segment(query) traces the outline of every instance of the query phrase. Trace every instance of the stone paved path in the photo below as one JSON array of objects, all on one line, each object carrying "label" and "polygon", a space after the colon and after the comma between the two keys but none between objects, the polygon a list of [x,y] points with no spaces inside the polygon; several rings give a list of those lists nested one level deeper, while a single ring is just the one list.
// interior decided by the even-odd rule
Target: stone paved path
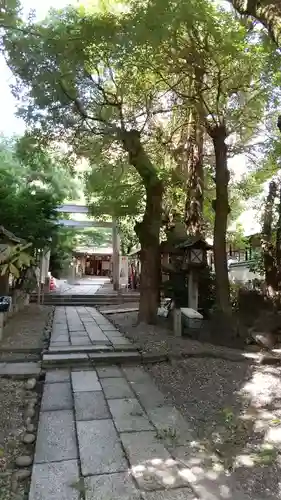
[{"label": "stone paved path", "polygon": [[[163,394],[157,389],[148,373],[140,366],[119,365],[47,370],[41,406],[34,462],[29,500],[194,500],[199,498],[206,500],[215,500],[229,498],[242,499],[241,495],[228,497],[221,481],[215,482],[214,471],[206,475],[202,468],[200,454],[193,449],[194,439],[189,424],[174,407],[166,404]],[[109,342],[114,347],[117,340],[125,344],[126,340],[95,308],[83,307],[59,307],[56,309],[50,348],[71,347],[78,342],[94,346],[96,342]]]},{"label": "stone paved path", "polygon": [[[74,284],[67,282],[62,281],[58,281],[58,286],[57,293],[62,293],[68,295],[93,295],[97,293],[105,283],[109,282],[109,279],[105,277],[84,277],[84,278],[76,280]],[[111,285],[110,289],[113,287]]]}]

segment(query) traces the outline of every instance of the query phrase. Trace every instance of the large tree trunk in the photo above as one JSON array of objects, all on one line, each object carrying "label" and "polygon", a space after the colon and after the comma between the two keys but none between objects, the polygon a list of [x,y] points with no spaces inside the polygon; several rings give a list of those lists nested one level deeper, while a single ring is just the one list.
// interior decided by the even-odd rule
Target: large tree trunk
[{"label": "large tree trunk", "polygon": [[277,188],[276,184],[273,180],[269,186],[269,191],[267,196],[263,218],[262,239],[261,244],[263,252],[263,258],[265,274],[265,279],[269,295],[273,295],[277,288],[277,270],[275,260],[275,251],[272,242],[273,209],[276,196],[277,192]]},{"label": "large tree trunk", "polygon": [[136,230],[141,246],[141,272],[140,295],[139,318],[139,322],[145,322],[151,324],[155,323],[157,315],[157,311],[159,303],[159,294],[161,273],[160,258],[159,236],[161,224],[162,210],[162,200],[163,190],[162,183],[160,183],[146,187],[146,207],[144,216],[142,222],[136,225]]},{"label": "large tree trunk", "polygon": [[218,310],[226,314],[230,314],[231,310],[229,288],[229,283],[226,248],[226,240],[227,222],[229,210],[228,190],[229,174],[227,166],[227,147],[225,141],[227,136],[225,125],[221,125],[213,128],[208,132],[212,138],[215,152],[216,168],[216,199],[214,203],[215,214],[214,235],[214,257],[216,280],[216,301]]},{"label": "large tree trunk", "polygon": [[281,4],[280,0],[228,0],[241,15],[251,16],[261,22],[268,31],[273,41],[280,47],[281,45]]},{"label": "large tree trunk", "polygon": [[124,148],[128,153],[130,164],[134,166],[142,178],[146,191],[146,204],[143,222],[136,224],[135,229],[141,245],[141,274],[140,293],[139,322],[144,322],[151,324],[156,321],[159,302],[160,278],[160,250],[159,245],[160,231],[162,220],[162,210],[163,184],[161,179],[159,179],[157,170],[152,163],[141,143],[139,131],[134,130],[122,132],[122,141]]},{"label": "large tree trunk", "polygon": [[185,221],[188,233],[194,235],[200,235],[203,231],[203,196],[204,182],[203,159],[203,134],[202,127],[196,113],[194,112],[190,114],[189,140],[187,164],[187,177],[186,188],[187,190],[185,208]]}]

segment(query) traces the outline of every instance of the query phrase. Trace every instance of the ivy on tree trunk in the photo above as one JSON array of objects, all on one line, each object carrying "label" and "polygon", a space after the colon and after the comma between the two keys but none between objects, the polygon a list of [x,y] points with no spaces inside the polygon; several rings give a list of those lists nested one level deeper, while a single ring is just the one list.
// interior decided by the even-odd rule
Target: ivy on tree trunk
[{"label": "ivy on tree trunk", "polygon": [[135,229],[141,245],[141,276],[140,291],[139,322],[144,322],[150,324],[155,323],[157,316],[157,311],[159,303],[160,273],[160,250],[159,243],[160,231],[162,220],[162,210],[163,186],[162,180],[159,178],[157,170],[152,163],[141,142],[140,133],[136,130],[123,131],[121,137],[124,148],[128,153],[129,160],[130,164],[134,166],[142,178],[146,193],[146,202],[144,215],[141,223],[136,224]]},{"label": "ivy on tree trunk", "polygon": [[228,270],[226,248],[226,238],[227,222],[229,210],[228,188],[229,178],[229,172],[227,166],[227,146],[225,142],[227,135],[226,126],[222,124],[209,129],[208,132],[212,139],[215,152],[215,161],[216,199],[214,202],[215,215],[214,234],[214,257],[216,280],[216,299],[218,310],[226,314],[230,314],[231,310]]}]

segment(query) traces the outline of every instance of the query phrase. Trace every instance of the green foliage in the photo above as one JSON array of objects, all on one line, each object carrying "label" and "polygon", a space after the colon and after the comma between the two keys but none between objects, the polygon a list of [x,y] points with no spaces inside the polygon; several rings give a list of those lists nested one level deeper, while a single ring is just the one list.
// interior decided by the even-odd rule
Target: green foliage
[{"label": "green foliage", "polygon": [[[4,37],[4,48],[10,66],[18,81],[14,91],[21,101],[21,114],[36,134],[27,135],[18,143],[17,156],[26,167],[25,176],[16,185],[10,199],[2,185],[14,186],[14,175],[6,171],[0,181],[0,212],[2,216],[1,198],[8,228],[17,234],[25,228],[24,238],[32,240],[35,246],[42,245],[53,231],[56,215],[52,208],[68,193],[69,179],[63,157],[54,161],[56,153],[46,155],[45,145],[51,142],[65,141],[69,151],[88,160],[91,170],[86,176],[86,193],[91,212],[96,216],[114,216],[118,218],[123,240],[123,251],[130,249],[138,241],[131,236],[134,225],[144,214],[147,179],[162,179],[165,188],[163,210],[165,217],[172,213],[183,214],[186,197],[186,177],[179,171],[174,154],[180,141],[186,147],[189,139],[187,125],[190,110],[195,111],[207,135],[216,127],[226,125],[229,138],[229,154],[248,152],[263,119],[271,110],[268,102],[279,103],[279,94],[273,90],[280,80],[278,64],[271,47],[257,43],[257,33],[249,31],[248,26],[207,0],[177,1],[172,3],[167,0],[130,0],[114,9],[105,2],[102,9],[81,6],[52,11],[42,23],[12,19],[18,29],[6,30]],[[230,193],[231,223],[244,209],[241,201],[258,194],[264,181],[274,172],[278,164],[279,144],[261,144],[264,157],[238,183],[231,179],[229,187]],[[204,210],[207,232],[212,233],[214,218],[211,201],[215,198],[214,161],[205,159],[205,193]],[[126,144],[124,131],[129,132],[139,130],[143,150],[142,162],[136,163],[136,147]],[[70,237],[61,244],[70,255]],[[45,140],[38,144],[36,133]],[[38,164],[43,166],[42,175],[38,173]],[[202,76],[202,86],[197,82]]]},{"label": "green foliage", "polygon": [[26,250],[30,249],[31,245],[30,243],[28,244],[20,245],[11,246],[13,245],[8,245],[0,249],[0,274],[2,276],[11,274],[16,279],[20,278],[21,272],[23,268],[29,268],[34,262],[34,260],[30,254]]},{"label": "green foliage", "polygon": [[203,310],[204,313],[208,315],[208,313],[212,308],[215,302],[215,276],[209,267],[207,267],[200,270],[198,281],[199,299],[199,308]]},{"label": "green foliage", "polygon": [[55,208],[64,200],[67,193],[73,193],[72,176],[65,167],[59,163],[60,155],[38,148],[34,154],[28,149],[27,139],[26,137],[14,142],[3,139],[0,143],[0,210],[1,224],[17,236],[31,243],[34,249],[48,246],[52,237],[58,229],[57,225],[58,215]]},{"label": "green foliage", "polygon": [[264,275],[265,271],[264,266],[264,260],[262,252],[256,252],[252,257],[252,258],[249,264],[249,270],[254,273],[258,273],[260,275]]},{"label": "green foliage", "polygon": [[92,215],[99,216],[107,215],[116,217],[135,216],[144,211],[144,200],[145,194],[141,179],[137,172],[125,161],[121,158],[114,162],[110,161],[105,155],[100,157],[98,164],[93,165],[90,173],[87,173],[85,177],[88,202]]}]

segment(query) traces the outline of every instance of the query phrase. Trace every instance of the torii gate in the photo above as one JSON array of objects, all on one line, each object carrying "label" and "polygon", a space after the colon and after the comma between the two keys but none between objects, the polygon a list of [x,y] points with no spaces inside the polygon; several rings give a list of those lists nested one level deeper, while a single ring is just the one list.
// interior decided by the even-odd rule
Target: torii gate
[{"label": "torii gate", "polygon": [[[112,228],[112,241],[113,253],[112,257],[113,271],[113,286],[114,290],[119,290],[120,278],[120,239],[117,228],[116,220],[112,217],[112,222],[92,221],[88,220],[82,221],[78,221],[62,219],[57,222],[62,225],[67,227],[78,228],[95,227],[108,228]],[[56,211],[62,213],[75,214],[88,214],[89,210],[87,206],[83,205],[71,204],[64,204],[57,207]]]}]

